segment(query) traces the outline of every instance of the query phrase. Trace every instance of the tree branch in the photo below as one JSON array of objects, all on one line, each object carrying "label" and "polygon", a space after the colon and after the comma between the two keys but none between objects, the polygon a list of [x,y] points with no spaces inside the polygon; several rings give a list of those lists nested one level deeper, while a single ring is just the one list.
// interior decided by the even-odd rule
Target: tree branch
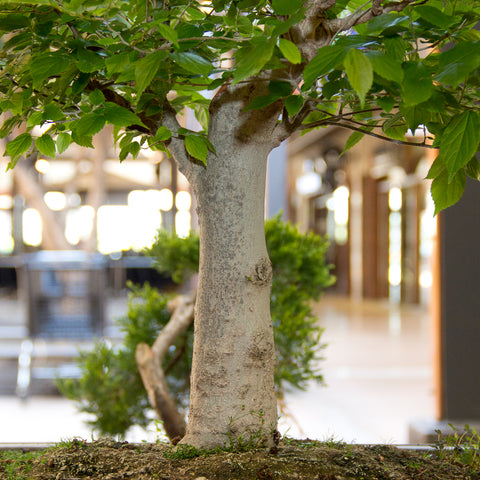
[{"label": "tree branch", "polygon": [[194,305],[197,291],[188,296],[178,296],[167,305],[173,312],[170,320],[158,336],[151,348],[145,342],[136,346],[136,362],[151,404],[163,422],[166,433],[172,442],[184,436],[186,428],[184,416],[180,413],[167,385],[165,373],[162,367],[162,363],[170,347],[175,341],[189,326],[193,320],[194,314]]}]

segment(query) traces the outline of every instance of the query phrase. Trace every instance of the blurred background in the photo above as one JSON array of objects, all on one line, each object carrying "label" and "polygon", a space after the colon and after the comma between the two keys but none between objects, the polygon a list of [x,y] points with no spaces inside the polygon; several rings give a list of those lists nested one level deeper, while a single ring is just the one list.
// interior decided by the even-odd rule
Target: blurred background
[{"label": "blurred background", "polygon": [[[417,420],[480,419],[479,407],[469,399],[476,394],[470,369],[479,359],[474,350],[463,360],[450,353],[446,340],[450,325],[445,299],[457,293],[444,285],[442,278],[456,278],[458,291],[464,290],[456,272],[445,274],[449,259],[441,245],[447,245],[448,217],[437,223],[425,176],[433,160],[430,152],[419,148],[400,146],[367,138],[342,155],[349,132],[335,127],[310,133],[282,145],[271,153],[267,184],[266,217],[280,213],[300,229],[328,236],[330,243],[327,258],[338,281],[313,309],[325,331],[322,340],[328,343],[322,368],[327,386],[312,385],[303,392],[288,392],[281,424],[282,432],[295,437],[328,438],[360,443],[405,443],[416,440],[410,428]],[[71,402],[61,397],[53,384],[55,376],[74,378],[78,373],[74,362],[79,348],[92,349],[94,338],[105,338],[115,344],[122,336],[114,321],[127,310],[127,281],[151,284],[168,291],[172,280],[155,272],[148,257],[142,256],[142,249],[151,245],[158,227],[185,236],[196,227],[195,204],[188,183],[169,158],[144,148],[137,158],[119,162],[108,129],[94,137],[95,150],[72,146],[56,158],[31,157],[19,163],[13,171],[5,172],[8,159],[0,161],[0,426],[0,442],[49,442],[76,436],[90,438],[93,434]],[[462,314],[464,322],[454,346],[466,352],[478,334],[474,319]],[[153,424],[150,432],[132,429],[128,441],[154,440],[158,434]],[[460,386],[447,383],[466,374],[466,379]],[[471,223],[471,217],[458,211],[453,216]],[[478,313],[474,294],[471,310]],[[479,205],[476,197],[467,204]],[[461,400],[457,406],[450,396]],[[477,259],[472,262],[478,272]]]}]

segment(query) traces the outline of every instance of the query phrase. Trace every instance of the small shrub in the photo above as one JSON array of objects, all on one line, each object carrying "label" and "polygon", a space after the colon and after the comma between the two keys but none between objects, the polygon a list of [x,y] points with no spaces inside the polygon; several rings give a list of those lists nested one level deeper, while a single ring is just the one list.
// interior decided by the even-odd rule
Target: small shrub
[{"label": "small shrub", "polygon": [[[300,234],[295,227],[276,218],[267,221],[265,226],[268,251],[271,259],[274,272],[271,295],[271,313],[274,330],[277,358],[275,374],[275,383],[278,398],[283,398],[286,388],[303,389],[310,380],[323,382],[320,367],[324,345],[320,342],[323,329],[317,325],[317,320],[312,314],[310,302],[319,299],[324,290],[334,282],[330,266],[325,263],[325,254],[328,244],[325,239],[312,233]],[[105,342],[99,343],[93,351],[81,353],[79,361],[83,376],[79,379],[57,381],[61,391],[68,398],[77,400],[80,410],[94,415],[91,426],[102,434],[123,436],[132,425],[146,426],[150,421],[148,414],[150,407],[135,361],[135,350],[138,343],[143,342],[152,345],[159,333],[169,320],[170,315],[166,307],[169,297],[146,284],[143,288],[130,285],[132,291],[129,298],[127,315],[118,321],[125,335],[122,346],[113,347]],[[185,282],[198,270],[199,254],[199,238],[194,232],[184,239],[160,230],[155,243],[147,253],[155,258],[155,266],[160,272],[169,274],[176,282]],[[188,400],[189,380],[193,347],[193,327],[191,326],[171,349],[163,365],[171,391],[180,406],[185,406]]]}]

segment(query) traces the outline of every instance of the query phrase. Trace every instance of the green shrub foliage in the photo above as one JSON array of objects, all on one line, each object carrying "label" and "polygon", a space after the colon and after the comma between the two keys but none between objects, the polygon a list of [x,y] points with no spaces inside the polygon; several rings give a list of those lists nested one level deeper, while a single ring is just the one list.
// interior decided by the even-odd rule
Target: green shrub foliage
[{"label": "green shrub foliage", "polygon": [[[271,312],[274,331],[277,357],[275,381],[278,398],[283,398],[286,389],[304,389],[310,380],[323,382],[320,366],[324,345],[320,340],[323,329],[318,326],[310,306],[311,300],[319,300],[324,290],[335,281],[330,272],[331,266],[325,263],[325,253],[329,243],[325,239],[312,233],[302,234],[291,224],[282,222],[278,216],[265,223],[267,247],[274,271],[271,296]],[[123,436],[131,425],[146,426],[149,422],[148,413],[150,409],[147,396],[135,364],[135,348],[140,341],[151,345],[170,317],[166,307],[169,298],[147,284],[142,287],[130,285],[132,291],[129,298],[127,315],[117,321],[125,335],[121,346],[113,347],[100,342],[92,352],[82,352],[78,362],[83,376],[79,379],[57,381],[63,395],[77,401],[81,410],[93,414],[92,427],[102,434]],[[199,252],[198,236],[192,232],[186,239],[160,230],[153,246],[147,253],[155,258],[155,267],[163,273],[168,273],[175,282],[185,282],[198,270]],[[172,392],[181,406],[187,405],[193,342],[193,327],[190,327],[171,349],[164,363],[164,369]]]}]

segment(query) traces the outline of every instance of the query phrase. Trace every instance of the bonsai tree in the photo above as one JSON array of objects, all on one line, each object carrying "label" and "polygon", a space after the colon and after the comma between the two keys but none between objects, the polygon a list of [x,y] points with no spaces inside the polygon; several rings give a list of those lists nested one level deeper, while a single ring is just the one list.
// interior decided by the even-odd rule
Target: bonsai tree
[{"label": "bonsai tree", "polygon": [[[0,105],[6,115],[0,134],[15,136],[5,147],[12,167],[34,148],[51,157],[67,148],[71,142],[92,147],[92,137],[108,123],[113,125],[121,160],[146,148],[168,151],[190,183],[197,199],[200,234],[200,267],[195,309],[195,331],[188,425],[184,443],[207,448],[224,445],[230,439],[260,436],[268,445],[274,441],[277,418],[274,378],[274,345],[269,303],[272,269],[266,250],[264,231],[264,196],[267,156],[272,149],[295,133],[336,124],[353,130],[349,146],[366,134],[399,142],[440,149],[429,175],[437,211],[452,204],[462,195],[466,175],[478,178],[478,161],[474,158],[480,139],[478,100],[479,33],[474,28],[479,19],[480,5],[474,0],[169,0],[161,1],[35,0],[3,3],[0,12],[0,28],[5,35],[1,52]],[[187,107],[192,108],[202,128],[194,131],[180,126],[179,115]],[[35,139],[31,129],[40,124],[50,128]],[[408,131],[420,132],[420,138],[404,137]]]},{"label": "bonsai tree", "polygon": [[[102,434],[123,436],[131,425],[147,426],[151,419],[148,413],[152,405],[172,441],[185,433],[185,423],[182,410],[187,406],[193,342],[193,310],[181,302],[190,296],[164,294],[147,284],[142,287],[132,285],[127,315],[117,321],[124,334],[122,345],[113,347],[107,342],[100,342],[93,351],[82,352],[78,363],[82,372],[80,379],[56,380],[61,392],[76,402],[81,410],[94,415],[91,425]],[[321,336],[323,330],[311,310],[311,302],[318,300],[327,287],[335,281],[330,272],[330,266],[325,264],[325,254],[328,244],[325,239],[312,233],[302,234],[293,226],[275,217],[265,223],[268,253],[273,265],[271,308],[276,350],[275,383],[277,399],[282,402],[286,389],[304,389],[310,380],[324,382],[319,368],[323,347]],[[160,229],[155,243],[147,253],[155,259],[156,268],[163,273],[167,273],[177,282],[185,282],[199,269],[199,237],[193,232],[185,239]],[[137,350],[147,350],[159,340],[164,345],[165,330],[170,339],[157,368],[165,380],[160,391],[149,400],[137,367]],[[149,393],[159,386],[150,384],[148,375],[146,386]],[[168,398],[172,400],[173,410],[165,408]],[[177,321],[184,322],[181,330],[175,327]],[[167,332],[175,331],[175,336]]]}]

